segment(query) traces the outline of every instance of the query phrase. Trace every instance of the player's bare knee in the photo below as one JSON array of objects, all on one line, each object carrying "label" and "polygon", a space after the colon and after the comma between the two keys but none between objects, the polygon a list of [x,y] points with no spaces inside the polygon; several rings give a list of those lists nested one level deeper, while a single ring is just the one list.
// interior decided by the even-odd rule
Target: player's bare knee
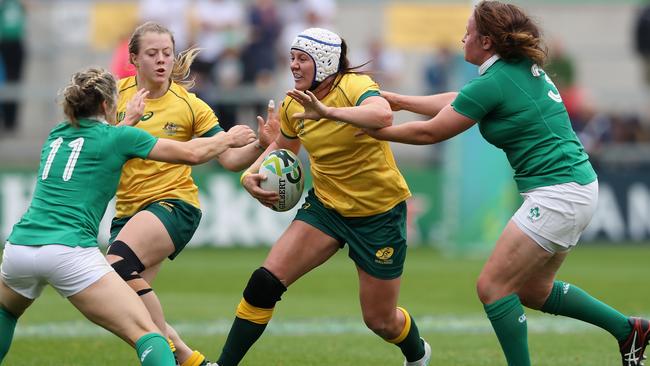
[{"label": "player's bare knee", "polygon": [[264,267],[261,267],[253,272],[245,289],[243,295],[244,298],[249,304],[259,308],[269,309],[274,307],[276,302],[280,300],[282,295],[287,289],[276,276]]}]

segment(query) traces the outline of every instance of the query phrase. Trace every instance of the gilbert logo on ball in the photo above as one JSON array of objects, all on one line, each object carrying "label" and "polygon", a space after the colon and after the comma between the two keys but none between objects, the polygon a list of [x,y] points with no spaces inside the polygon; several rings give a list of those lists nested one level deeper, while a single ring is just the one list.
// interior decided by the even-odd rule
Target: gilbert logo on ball
[{"label": "gilbert logo on ball", "polygon": [[279,196],[279,200],[272,208],[277,211],[285,211],[289,210],[295,206],[301,198],[304,186],[304,178],[303,169],[300,160],[291,150],[279,149],[271,152],[265,157],[258,173],[266,175],[267,179],[262,181],[260,185],[262,189],[277,192]]}]

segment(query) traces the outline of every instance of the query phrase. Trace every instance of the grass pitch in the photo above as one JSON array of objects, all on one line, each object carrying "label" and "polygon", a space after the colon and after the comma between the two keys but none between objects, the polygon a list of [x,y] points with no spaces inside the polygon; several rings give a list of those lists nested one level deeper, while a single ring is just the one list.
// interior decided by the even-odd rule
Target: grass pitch
[{"label": "grass pitch", "polygon": [[[403,361],[399,349],[382,341],[365,328],[361,319],[356,271],[345,249],[329,261],[300,280],[285,293],[266,332],[245,358],[241,365],[289,366],[296,365],[401,365]],[[430,248],[411,248],[407,259],[400,304],[408,309],[416,320],[421,332],[433,347],[432,365],[460,365],[481,366],[506,364],[496,338],[475,294],[475,281],[484,259],[449,258]],[[175,262],[166,262],[154,286],[162,301],[168,321],[176,327],[187,343],[203,352],[211,359],[217,358],[249,275],[262,261],[268,249],[187,249]],[[116,337],[87,321],[67,301],[48,288],[19,321],[13,344],[3,365],[10,366],[36,365],[40,366],[93,365],[138,365],[135,351]],[[650,246],[591,246],[579,247],[570,255],[558,277],[580,287],[628,315],[650,315],[650,298],[647,281],[650,277]],[[540,366],[573,365],[620,365],[616,341],[607,333],[589,324],[528,310],[529,341],[533,364]]]}]

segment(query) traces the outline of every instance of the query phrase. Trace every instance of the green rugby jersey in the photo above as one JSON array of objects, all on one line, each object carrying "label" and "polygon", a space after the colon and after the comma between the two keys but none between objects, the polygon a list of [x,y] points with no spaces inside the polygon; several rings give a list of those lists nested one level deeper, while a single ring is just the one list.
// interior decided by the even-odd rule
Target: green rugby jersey
[{"label": "green rugby jersey", "polygon": [[581,144],[571,126],[567,111],[555,86],[546,73],[530,60],[522,60],[515,62],[496,60],[483,74],[463,87],[452,104],[455,111],[478,122],[481,134],[490,143],[504,151],[511,166],[514,170],[514,177],[520,193],[538,187],[573,182],[585,185],[596,180],[596,175]]},{"label": "green rugby jersey", "polygon": [[102,122],[87,119],[79,121],[80,127],[76,128],[67,123],[58,124],[50,133],[42,149],[40,166],[33,198],[27,211],[13,229],[8,239],[13,244],[26,245],[63,244],[62,245],[88,247],[97,246],[97,237],[99,224],[109,202],[116,192],[123,164],[130,158],[146,158],[158,140],[145,131],[131,127],[114,127]]}]

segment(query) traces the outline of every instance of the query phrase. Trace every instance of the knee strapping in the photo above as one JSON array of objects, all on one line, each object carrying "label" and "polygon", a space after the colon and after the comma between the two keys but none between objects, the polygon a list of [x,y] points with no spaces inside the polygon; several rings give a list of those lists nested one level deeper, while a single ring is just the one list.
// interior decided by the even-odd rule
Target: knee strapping
[{"label": "knee strapping", "polygon": [[[144,271],[145,267],[138,257],[128,245],[122,241],[113,241],[106,254],[116,255],[122,258],[122,259],[111,264],[116,272],[124,281],[128,282],[140,279],[142,282],[146,283],[139,274]],[[147,284],[136,289],[137,294],[141,296],[153,290]]]},{"label": "knee strapping", "polygon": [[287,289],[276,276],[264,267],[261,267],[254,271],[244,291],[243,296],[244,298],[249,304],[259,308],[270,309],[274,307],[276,302],[280,300],[282,295]]}]

